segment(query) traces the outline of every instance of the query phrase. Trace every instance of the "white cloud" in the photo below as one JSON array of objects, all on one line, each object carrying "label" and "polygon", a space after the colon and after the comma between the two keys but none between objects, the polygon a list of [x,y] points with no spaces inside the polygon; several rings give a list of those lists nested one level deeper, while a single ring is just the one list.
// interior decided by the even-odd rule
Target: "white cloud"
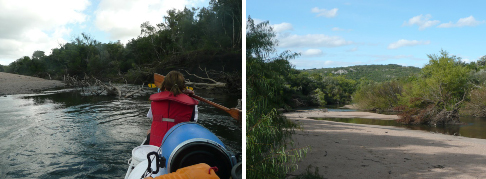
[{"label": "white cloud", "polygon": [[144,22],[148,21],[153,25],[163,22],[163,16],[167,16],[167,11],[171,9],[183,9],[185,6],[196,2],[189,0],[180,0],[176,1],[172,0],[160,0],[162,1],[154,0],[127,0],[123,1],[117,0],[101,0],[95,13],[95,23],[96,27],[103,31],[107,32],[110,36],[110,40],[120,40],[124,43],[140,34],[140,25]]},{"label": "white cloud", "polygon": [[309,49],[303,52],[301,52],[303,56],[311,57],[315,57],[322,56],[324,54],[322,50],[318,49]]},{"label": "white cloud", "polygon": [[354,52],[358,50],[358,47],[353,48],[345,51],[350,52]]},{"label": "white cloud", "polygon": [[39,50],[45,51],[48,54],[52,48],[56,47],[58,42],[64,35],[69,35],[70,31],[66,26],[70,24],[80,24],[85,22],[88,16],[82,12],[91,4],[88,0],[74,0],[70,1],[60,0],[32,1],[24,0],[9,0],[0,2],[0,64],[7,65],[16,59],[26,56],[31,56],[34,51]]},{"label": "white cloud", "polygon": [[325,68],[338,67],[342,67],[358,65],[363,65],[364,63],[360,61],[348,62],[343,61],[327,60],[318,60],[300,59],[293,59],[295,60],[290,60],[290,63],[294,65],[298,69],[312,69],[317,68],[315,69]]},{"label": "white cloud", "polygon": [[388,49],[396,49],[402,47],[408,46],[425,45],[430,44],[430,41],[425,41],[409,40],[401,39],[396,42],[389,44]]},{"label": "white cloud", "polygon": [[454,23],[452,22],[440,24],[438,27],[441,28],[460,27],[467,26],[476,26],[485,22],[484,20],[482,21],[478,21],[472,16],[470,16],[465,18],[461,18],[456,22],[458,23]]},{"label": "white cloud", "polygon": [[278,33],[289,30],[293,30],[293,28],[292,24],[284,22],[285,23],[277,24],[272,25],[274,32]]},{"label": "white cloud", "polygon": [[290,35],[283,37],[279,38],[279,47],[335,47],[353,44],[353,42],[351,41],[347,41],[341,37],[337,36],[329,36],[321,34],[310,34],[306,35]]},{"label": "white cloud", "polygon": [[420,15],[413,17],[407,21],[404,22],[403,25],[406,26],[416,25],[419,26],[419,30],[424,30],[424,29],[435,25],[441,22],[438,20],[429,20],[432,16],[429,14],[428,14],[424,16],[422,15]]},{"label": "white cloud", "polygon": [[343,29],[338,27],[334,27],[330,30],[335,31],[348,31],[348,32],[352,30],[350,29]]},{"label": "white cloud", "polygon": [[328,18],[331,18],[336,16],[337,14],[338,9],[336,8],[330,10],[324,9],[320,9],[317,7],[315,7],[311,9],[312,14],[313,13],[317,13],[316,17],[324,16]]}]

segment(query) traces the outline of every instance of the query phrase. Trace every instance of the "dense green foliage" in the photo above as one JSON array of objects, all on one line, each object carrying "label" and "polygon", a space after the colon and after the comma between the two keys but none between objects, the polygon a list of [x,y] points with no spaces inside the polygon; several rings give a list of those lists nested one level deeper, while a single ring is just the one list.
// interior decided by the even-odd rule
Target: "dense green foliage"
[{"label": "dense green foliage", "polygon": [[398,81],[376,82],[370,81],[363,81],[359,86],[358,90],[353,94],[353,102],[356,103],[357,107],[361,109],[368,110],[374,110],[372,111],[381,110],[392,110],[399,105],[399,98],[401,93],[402,95],[403,85]]},{"label": "dense green foliage", "polygon": [[340,76],[332,75],[324,76],[320,74],[309,74],[309,73],[296,70],[293,70],[291,74],[287,77],[287,83],[289,87],[289,95],[286,95],[286,102],[293,107],[322,105],[342,105],[351,102],[351,96],[355,90],[357,82],[351,79],[348,79],[344,76]]},{"label": "dense green foliage", "polygon": [[483,89],[486,80],[483,69],[485,64],[481,58],[478,62],[464,63],[458,57],[449,55],[446,51],[442,51],[437,55],[428,55],[429,59],[429,63],[421,70],[418,76],[412,76],[397,80],[382,82],[362,83],[356,92],[353,96],[353,100],[361,109],[376,110],[403,110],[401,122],[408,123],[442,124],[459,123],[459,111],[466,105],[470,113],[480,116],[485,112],[486,107],[480,99],[486,99],[486,94]]},{"label": "dense green foliage", "polygon": [[281,106],[284,100],[285,77],[288,76],[292,68],[287,60],[293,58],[298,54],[287,52],[271,57],[275,52],[276,41],[274,39],[275,35],[268,23],[264,22],[256,25],[251,18],[248,18],[247,27],[247,50],[246,54],[247,58],[247,97],[246,128],[247,157],[246,161],[247,167],[247,178],[284,178],[286,174],[295,168],[294,162],[302,157],[304,150],[288,150],[287,142],[295,126],[284,118],[279,115],[276,108]]},{"label": "dense green foliage", "polygon": [[219,81],[229,83],[229,87],[241,87],[241,38],[242,34],[241,23],[241,14],[242,2],[237,0],[211,0],[209,6],[198,9],[169,10],[168,15],[164,17],[164,21],[154,26],[146,22],[141,25],[141,34],[124,45],[119,42],[101,43],[89,35],[84,33],[73,39],[70,43],[61,44],[48,55],[44,52],[40,51],[33,52],[32,57],[25,56],[8,65],[5,71],[20,74],[61,79],[66,75],[82,77],[86,75],[105,79],[107,78],[111,81],[128,81],[133,83],[150,81],[154,72],[166,73],[170,70],[186,70],[200,76],[213,75],[209,77]]},{"label": "dense green foliage", "polygon": [[364,79],[373,81],[377,82],[381,82],[398,79],[419,73],[421,69],[416,67],[410,66],[404,66],[393,64],[386,65],[359,65],[347,67],[325,68],[318,69],[314,69],[302,70],[311,74],[315,74],[315,73],[323,75],[327,75],[331,74],[335,75],[344,76],[348,79],[351,79],[357,81],[364,78]]},{"label": "dense green foliage", "polygon": [[[389,99],[375,99],[371,100],[368,96],[375,92],[384,93],[380,95],[388,95],[385,89],[378,89],[386,87],[384,86],[373,89],[376,84],[380,84],[389,80],[401,80],[406,79],[419,73],[421,68],[413,67],[406,67],[393,64],[388,65],[362,65],[347,67],[313,69],[296,71],[290,75],[288,81],[292,87],[292,97],[290,100],[294,101],[293,107],[317,105],[340,105],[349,104],[355,91],[358,90],[369,94],[360,93],[354,95],[355,101],[360,101],[359,103],[365,109],[371,110],[382,109],[386,106],[389,106],[385,109],[391,108],[397,105],[383,102]],[[394,103],[399,102],[395,98]],[[390,85],[387,83],[384,85]]]}]

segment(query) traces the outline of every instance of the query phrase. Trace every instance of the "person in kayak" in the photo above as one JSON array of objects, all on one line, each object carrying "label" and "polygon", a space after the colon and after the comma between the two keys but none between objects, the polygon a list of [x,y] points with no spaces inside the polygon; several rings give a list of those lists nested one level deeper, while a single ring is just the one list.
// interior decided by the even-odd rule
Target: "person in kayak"
[{"label": "person in kayak", "polygon": [[150,144],[151,145],[160,146],[163,138],[167,131],[173,126],[182,122],[197,121],[198,115],[197,107],[198,101],[197,101],[187,95],[195,93],[191,90],[186,89],[184,77],[179,71],[171,71],[166,76],[160,87],[161,92],[150,96],[151,104],[147,117],[152,118],[152,123],[149,134],[147,135],[147,139],[144,145]]}]

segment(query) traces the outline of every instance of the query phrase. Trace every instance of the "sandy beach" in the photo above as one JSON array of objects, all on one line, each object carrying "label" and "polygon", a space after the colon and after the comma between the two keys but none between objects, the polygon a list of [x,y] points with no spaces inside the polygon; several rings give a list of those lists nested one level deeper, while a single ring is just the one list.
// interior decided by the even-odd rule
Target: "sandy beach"
[{"label": "sandy beach", "polygon": [[48,89],[58,87],[63,87],[65,84],[60,81],[54,80],[48,80],[40,78],[21,75],[2,72],[0,72],[0,96],[16,94],[29,94],[39,92]]},{"label": "sandy beach", "polygon": [[341,117],[345,116],[362,117],[378,119],[395,119],[397,115],[383,115],[365,112],[345,114],[350,112],[324,112],[316,110],[310,111],[298,111],[283,114],[289,119],[301,125],[303,130],[297,130],[292,137],[294,144],[293,148],[299,148],[307,146],[311,148],[304,159],[298,163],[298,170],[291,175],[302,174],[309,165],[319,168],[319,173],[326,178],[448,178],[486,178],[486,140],[482,139],[469,138],[394,127],[344,123],[321,120],[314,120],[308,118],[321,116],[332,117]]}]

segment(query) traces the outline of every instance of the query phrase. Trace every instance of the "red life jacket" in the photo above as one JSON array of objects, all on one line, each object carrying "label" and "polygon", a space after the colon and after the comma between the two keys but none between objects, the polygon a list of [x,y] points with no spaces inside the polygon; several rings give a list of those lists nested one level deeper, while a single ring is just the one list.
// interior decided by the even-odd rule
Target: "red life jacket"
[{"label": "red life jacket", "polygon": [[157,93],[150,96],[151,104],[151,108],[153,119],[151,127],[150,138],[150,145],[160,146],[163,138],[167,131],[173,126],[179,123],[183,122],[187,122],[191,120],[193,114],[194,108],[199,102],[185,94],[181,94],[174,96],[170,91],[165,91],[163,92]]}]

